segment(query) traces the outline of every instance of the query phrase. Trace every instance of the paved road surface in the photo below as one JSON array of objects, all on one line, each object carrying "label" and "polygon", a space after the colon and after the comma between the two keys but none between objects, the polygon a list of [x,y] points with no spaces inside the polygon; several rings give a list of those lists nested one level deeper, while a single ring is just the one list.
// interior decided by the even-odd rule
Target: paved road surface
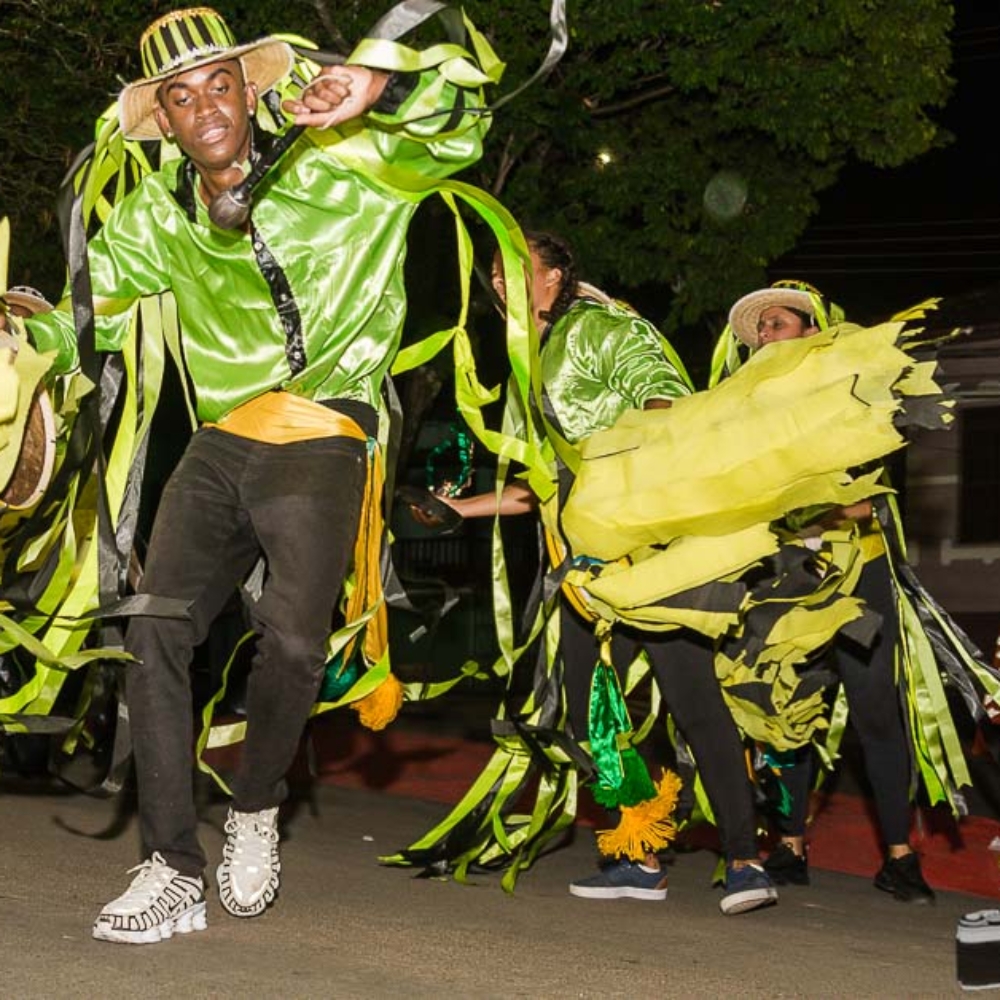
[{"label": "paved road surface", "polygon": [[[568,896],[566,884],[593,866],[592,834],[582,829],[572,843],[543,857],[507,896],[494,876],[476,877],[474,885],[413,877],[412,870],[379,866],[376,858],[408,843],[445,814],[441,805],[388,794],[321,785],[310,802],[293,803],[284,827],[282,891],[276,905],[261,918],[243,921],[228,917],[210,894],[208,931],[149,946],[119,946],[91,940],[89,927],[98,908],[127,885],[125,870],[136,861],[136,824],[129,814],[116,824],[123,802],[0,780],[0,998],[179,998],[380,998],[508,1000],[512,998],[833,997],[943,997],[967,995],[956,984],[954,933],[959,916],[990,904],[981,898],[941,893],[935,907],[907,907],[874,890],[867,879],[816,871],[812,888],[786,888],[777,908],[724,918],[709,883],[715,856],[703,851],[680,856],[671,869],[670,895],[666,903],[584,901]],[[225,803],[212,800],[205,805],[203,837],[212,859],[219,859]]]}]

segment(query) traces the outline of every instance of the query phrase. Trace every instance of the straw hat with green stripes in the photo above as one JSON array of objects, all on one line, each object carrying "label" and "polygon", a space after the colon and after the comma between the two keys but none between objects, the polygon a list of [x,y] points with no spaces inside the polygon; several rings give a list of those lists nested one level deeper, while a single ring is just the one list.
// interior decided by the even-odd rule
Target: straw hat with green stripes
[{"label": "straw hat with green stripes", "polygon": [[830,307],[818,290],[805,282],[785,280],[776,282],[770,287],[749,293],[737,301],[730,310],[729,325],[738,338],[753,349],[757,349],[760,345],[758,322],[764,311],[776,306],[798,311],[811,317],[815,325],[822,329],[830,325]]},{"label": "straw hat with green stripes", "polygon": [[245,45],[237,45],[234,36],[223,18],[212,8],[199,7],[174,11],[158,19],[146,29],[140,41],[140,48],[144,77],[126,86],[118,97],[122,132],[129,139],[158,139],[161,135],[153,113],[157,103],[157,89],[164,80],[208,63],[236,59],[240,59],[246,81],[256,84],[259,93],[264,93],[289,72],[292,66],[293,54],[288,44],[275,38],[266,37]]}]

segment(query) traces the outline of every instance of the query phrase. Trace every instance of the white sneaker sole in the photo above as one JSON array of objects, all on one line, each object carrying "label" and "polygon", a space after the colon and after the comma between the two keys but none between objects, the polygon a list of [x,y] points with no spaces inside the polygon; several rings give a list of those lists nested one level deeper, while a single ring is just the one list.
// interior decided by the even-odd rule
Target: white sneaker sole
[{"label": "white sneaker sole", "polygon": [[103,925],[100,916],[93,926],[93,938],[115,943],[132,944],[151,944],[167,940],[175,934],[187,934],[207,929],[206,901],[201,901],[179,914],[157,925],[141,930],[125,930]]},{"label": "white sneaker sole", "polygon": [[572,895],[582,898],[599,899],[609,899],[630,898],[647,901],[661,901],[667,898],[668,889],[646,889],[635,887],[592,887],[570,884],[569,890]]},{"label": "white sneaker sole", "polygon": [[719,902],[720,910],[727,915],[733,915],[776,904],[778,897],[777,891],[773,889],[754,888],[725,896]]}]

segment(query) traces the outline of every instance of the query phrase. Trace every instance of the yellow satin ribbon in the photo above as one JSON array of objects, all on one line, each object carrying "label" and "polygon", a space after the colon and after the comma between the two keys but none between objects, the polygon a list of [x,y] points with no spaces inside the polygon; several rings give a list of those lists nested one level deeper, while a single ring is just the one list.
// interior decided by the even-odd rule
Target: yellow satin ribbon
[{"label": "yellow satin ribbon", "polygon": [[[379,664],[386,656],[388,645],[387,609],[384,599],[380,560],[380,548],[384,535],[383,509],[380,501],[384,486],[384,472],[380,448],[370,448],[370,461],[355,551],[355,585],[348,598],[345,617],[349,624],[372,612],[364,630],[363,651],[368,664]],[[344,662],[349,659],[351,649],[345,649]]]}]

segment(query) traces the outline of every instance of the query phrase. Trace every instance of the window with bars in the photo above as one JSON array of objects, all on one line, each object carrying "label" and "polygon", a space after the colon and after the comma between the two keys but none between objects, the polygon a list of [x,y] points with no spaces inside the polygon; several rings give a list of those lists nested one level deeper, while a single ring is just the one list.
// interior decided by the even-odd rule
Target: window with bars
[{"label": "window with bars", "polygon": [[961,470],[959,512],[959,542],[967,544],[1000,543],[1000,406],[965,408],[960,415],[961,439]]}]

